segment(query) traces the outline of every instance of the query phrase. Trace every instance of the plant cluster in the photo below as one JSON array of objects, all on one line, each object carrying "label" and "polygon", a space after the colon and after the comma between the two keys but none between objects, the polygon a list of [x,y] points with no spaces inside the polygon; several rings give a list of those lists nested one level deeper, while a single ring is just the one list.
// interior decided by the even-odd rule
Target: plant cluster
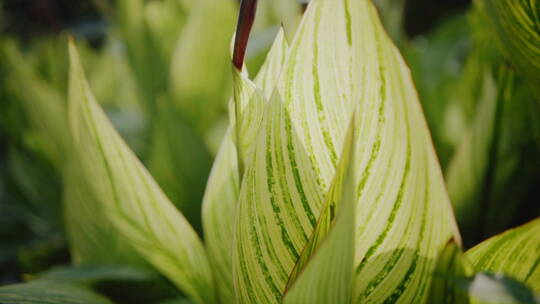
[{"label": "plant cluster", "polygon": [[[12,40],[4,39],[1,45],[6,59],[1,68],[9,73],[2,86],[2,98],[13,101],[2,105],[2,127],[19,140],[14,144],[40,160],[31,164],[15,149],[10,163],[36,214],[56,224],[35,227],[65,234],[73,266],[53,269],[36,275],[27,282],[0,287],[0,303],[111,303],[111,299],[98,292],[96,281],[145,280],[158,273],[183,294],[172,303],[540,303],[540,210],[533,194],[540,175],[540,90],[540,1],[478,0],[466,14],[450,20],[423,40],[409,41],[401,29],[404,1],[334,0],[311,0],[304,12],[296,1],[241,1],[236,34],[232,35],[237,6],[234,1],[142,0],[119,0],[108,16],[118,22],[102,53],[69,38],[67,51],[64,37],[35,44],[49,56],[22,54]],[[283,24],[274,31],[264,29],[281,18]],[[45,195],[55,205],[40,203]]]}]

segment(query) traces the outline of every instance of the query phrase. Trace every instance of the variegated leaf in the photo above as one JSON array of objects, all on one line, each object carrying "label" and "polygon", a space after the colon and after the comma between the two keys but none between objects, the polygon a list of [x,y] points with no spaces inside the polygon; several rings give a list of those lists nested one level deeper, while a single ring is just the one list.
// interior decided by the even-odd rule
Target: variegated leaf
[{"label": "variegated leaf", "polygon": [[64,201],[64,210],[67,240],[69,244],[71,257],[75,265],[94,264],[107,264],[111,263],[147,267],[147,264],[138,252],[134,251],[126,238],[114,231],[113,225],[110,221],[101,219],[106,218],[106,210],[98,203],[98,199],[93,191],[89,182],[85,177],[76,157],[64,163],[63,177],[64,187],[63,197]]},{"label": "variegated leaf", "polygon": [[242,167],[249,161],[248,157],[259,130],[266,104],[274,88],[276,82],[281,70],[287,49],[287,44],[284,35],[283,28],[278,33],[267,59],[254,81],[250,81],[247,70],[240,71],[233,66],[233,81],[234,85],[233,94],[234,107],[235,111],[234,116],[234,122],[236,133],[237,148]]},{"label": "variegated leaf", "polygon": [[331,187],[316,227],[296,264],[285,291],[283,303],[288,304],[313,303],[350,303],[352,294],[353,278],[353,268],[355,245],[354,229],[355,225],[357,172],[350,164],[355,162],[354,158],[355,154],[353,141],[355,124],[353,119],[350,125],[340,161]]},{"label": "variegated leaf", "polygon": [[523,282],[532,288],[536,293],[540,293],[540,218],[514,229],[509,230],[501,234],[491,238],[483,242],[466,252],[467,257],[471,260],[473,264],[478,271],[484,271],[496,273],[502,273]]},{"label": "variegated leaf", "polygon": [[[203,200],[203,222],[205,237],[211,263],[217,277],[219,292],[223,303],[234,302],[234,297],[231,266],[231,255],[234,221],[240,185],[240,173],[238,165],[239,157],[235,139],[237,135],[241,135],[246,151],[250,149],[251,143],[242,134],[236,133],[235,111],[231,111],[231,124],[223,140],[212,169]],[[239,76],[234,78],[236,89],[242,92],[259,90],[265,104],[272,89],[265,89],[274,87],[283,64],[288,46],[282,31],[279,32],[263,66],[253,82],[236,70],[232,72]],[[262,119],[262,113],[252,113],[251,107],[238,114],[242,117],[246,117],[250,120],[249,124],[251,128],[258,128]],[[249,104],[250,100],[243,99],[238,101],[239,104]],[[236,98],[251,98],[250,94],[238,96]],[[248,129],[248,133],[257,131]]]},{"label": "variegated leaf", "polygon": [[340,157],[339,147],[343,145],[348,118],[355,109],[359,113],[356,125],[356,161],[352,165],[361,175],[357,187],[359,204],[357,211],[354,302],[425,302],[434,259],[450,235],[459,238],[440,170],[410,76],[405,64],[381,26],[373,5],[368,1],[347,1],[313,0],[310,4],[291,47],[278,84],[275,100],[267,111],[241,186],[233,259],[233,267],[237,299],[241,303],[276,303],[281,299],[290,275],[315,226]]},{"label": "variegated leaf", "polygon": [[434,278],[430,288],[430,295],[428,303],[437,303],[460,304],[464,303],[485,304],[513,303],[517,304],[534,303],[540,303],[540,298],[528,287],[521,282],[511,277],[509,277],[499,272],[494,274],[481,269],[475,269],[468,258],[452,239],[443,250],[439,256],[436,268],[434,274]]},{"label": "variegated leaf", "polygon": [[212,292],[214,283],[202,242],[183,216],[166,197],[148,172],[118,134],[96,101],[84,76],[74,44],[70,42],[70,57],[69,116],[77,165],[95,200],[84,202],[96,204],[96,208],[102,212],[100,218],[93,218],[96,222],[111,226],[110,234],[115,234],[129,245],[132,250],[140,255],[177,285],[187,294],[198,303],[212,303],[216,301],[216,295]]},{"label": "variegated leaf", "polygon": [[395,303],[421,303],[426,301],[436,257],[449,238],[453,237],[457,242],[461,241],[437,158],[409,71],[401,56],[384,32],[374,9],[366,2],[364,9],[357,8],[356,12],[366,14],[352,19],[363,19],[372,24],[374,38],[371,43],[361,38],[362,44],[368,44],[375,54],[376,68],[365,74],[367,95],[362,98],[359,113],[367,113],[359,118],[366,118],[361,125],[357,142],[361,146],[357,163],[362,174],[359,185],[359,205],[357,215],[356,281],[354,302]]}]

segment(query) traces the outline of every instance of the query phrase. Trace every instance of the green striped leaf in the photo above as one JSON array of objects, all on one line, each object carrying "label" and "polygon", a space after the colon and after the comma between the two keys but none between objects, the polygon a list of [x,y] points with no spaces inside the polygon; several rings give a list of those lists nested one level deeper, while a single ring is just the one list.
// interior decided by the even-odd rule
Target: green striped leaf
[{"label": "green striped leaf", "polygon": [[316,227],[296,264],[290,277],[284,297],[283,303],[350,303],[352,294],[353,278],[353,266],[355,246],[354,229],[355,225],[357,172],[349,164],[354,162],[355,151],[353,141],[355,123],[352,119],[337,171]]},{"label": "green striped leaf", "polygon": [[202,242],[184,217],[167,198],[144,167],[118,134],[96,101],[84,76],[74,44],[70,42],[70,56],[69,115],[77,165],[95,200],[87,203],[96,204],[96,209],[101,210],[102,217],[92,219],[110,226],[109,233],[114,234],[129,244],[131,250],[139,254],[177,285],[197,303],[215,303],[215,294],[207,291],[213,290],[213,279]]},{"label": "green striped leaf", "polygon": [[259,130],[266,104],[275,86],[283,64],[288,46],[284,36],[284,32],[282,28],[278,33],[266,60],[254,81],[250,80],[246,69],[240,71],[233,66],[233,79],[234,123],[236,133],[237,149],[242,168],[249,160],[249,156],[254,142]]},{"label": "green striped leaf", "polygon": [[266,102],[262,92],[248,77],[246,70],[240,71],[234,68],[233,74],[234,92],[234,115],[235,121],[233,122],[235,127],[237,148],[240,165],[241,169],[249,159],[250,152],[258,132],[263,115]]},{"label": "green striped leaf", "polygon": [[372,73],[373,82],[366,85],[368,93],[374,94],[376,102],[370,104],[370,99],[365,99],[357,113],[370,113],[360,129],[358,144],[360,144],[359,169],[362,173],[359,185],[359,210],[357,220],[357,230],[355,302],[420,303],[426,301],[436,257],[449,238],[453,237],[459,244],[460,238],[437,159],[428,130],[408,68],[399,53],[392,45],[377,19],[375,12],[372,8],[358,11],[366,12],[366,17],[374,26],[374,45],[377,67]]},{"label": "green striped leaf", "polygon": [[460,304],[464,303],[487,304],[499,304],[506,303],[527,304],[539,303],[540,299],[533,291],[521,282],[499,273],[495,274],[487,272],[478,272],[469,261],[468,257],[464,255],[462,251],[452,239],[443,250],[439,256],[432,283],[430,289],[430,295],[428,303],[437,303]]},{"label": "green striped leaf", "polygon": [[48,281],[38,281],[4,286],[0,287],[0,303],[19,304],[47,304],[51,303],[74,304],[112,304],[112,302],[106,298],[87,289],[77,286],[77,285],[54,281],[55,280]]},{"label": "green striped leaf", "polygon": [[347,1],[313,0],[310,4],[288,53],[274,97],[266,111],[242,180],[233,253],[233,274],[235,282],[237,301],[241,303],[279,303],[294,267],[313,232],[335,173],[350,116],[355,109],[359,116],[355,127],[357,151],[353,166],[359,173],[356,223],[355,280],[353,302],[424,302],[426,298],[435,258],[450,236],[460,239],[426,124],[406,65],[381,26],[375,9],[369,1]]},{"label": "green striped leaf", "polygon": [[[206,244],[208,249],[210,260],[217,277],[219,293],[223,303],[230,303],[234,302],[232,274],[232,259],[231,255],[233,234],[233,229],[240,186],[240,174],[238,163],[239,157],[235,139],[237,135],[244,136],[240,133],[236,133],[235,113],[234,109],[231,113],[231,121],[216,158],[208,182],[203,201],[203,224]],[[254,90],[260,91],[263,96],[265,104],[272,89],[262,89],[274,87],[283,64],[288,46],[282,31],[280,32],[267,56],[267,59],[253,82],[236,71],[232,71],[242,77],[235,77],[235,86],[239,91]],[[260,125],[261,116],[254,116],[254,113],[242,111],[241,117],[248,116],[253,127]],[[248,140],[242,137],[241,142],[245,143],[245,150],[250,149]],[[249,103],[249,100],[238,100],[238,103]],[[250,95],[240,95],[244,98],[250,98]]]},{"label": "green striped leaf", "polygon": [[531,287],[536,293],[540,293],[540,218],[514,229],[509,230],[501,234],[491,238],[483,242],[466,252],[467,257],[470,259],[477,270],[495,273],[502,273],[520,281]]},{"label": "green striped leaf", "polygon": [[77,265],[104,263],[114,263],[144,267],[148,266],[141,256],[133,250],[128,240],[118,233],[114,233],[114,228],[112,222],[108,220],[103,220],[107,217],[106,209],[99,204],[99,199],[93,191],[90,183],[86,178],[78,163],[78,159],[74,157],[66,162],[63,172],[64,194],[63,192],[66,234],[73,262]]},{"label": "green striped leaf", "polygon": [[493,35],[496,36],[503,51],[519,73],[528,79],[532,89],[539,93],[538,84],[540,81],[540,1],[536,0],[519,0],[511,1],[489,0],[477,1],[481,8],[484,9],[491,22]]}]

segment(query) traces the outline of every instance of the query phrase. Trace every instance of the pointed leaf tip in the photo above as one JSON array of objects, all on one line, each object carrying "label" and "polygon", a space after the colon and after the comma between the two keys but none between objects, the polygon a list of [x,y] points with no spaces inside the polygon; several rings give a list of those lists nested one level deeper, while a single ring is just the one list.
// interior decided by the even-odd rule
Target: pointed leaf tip
[{"label": "pointed leaf tip", "polygon": [[250,34],[255,18],[258,0],[242,0],[239,16],[238,20],[234,46],[233,59],[233,64],[238,70],[242,70],[245,55]]}]

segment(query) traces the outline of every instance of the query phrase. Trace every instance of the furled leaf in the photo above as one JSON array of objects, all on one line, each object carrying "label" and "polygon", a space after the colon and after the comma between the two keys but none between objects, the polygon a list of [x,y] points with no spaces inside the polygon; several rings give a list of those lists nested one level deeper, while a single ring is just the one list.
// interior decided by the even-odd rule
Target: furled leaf
[{"label": "furled leaf", "polygon": [[258,133],[267,101],[271,95],[285,59],[287,48],[287,43],[284,35],[284,31],[280,30],[277,35],[272,48],[266,60],[254,81],[250,81],[247,70],[240,71],[233,67],[233,79],[234,87],[233,91],[234,111],[234,124],[236,133],[237,149],[242,168],[248,162],[252,147]]},{"label": "furled leaf", "polygon": [[237,149],[239,156],[240,168],[245,168],[245,164],[249,159],[250,152],[258,132],[265,108],[266,101],[261,90],[250,80],[245,72],[240,72],[235,68],[233,72],[234,93],[235,127],[236,135]]},{"label": "furled leaf", "polygon": [[353,143],[355,123],[352,119],[340,161],[323,209],[316,227],[295,266],[289,280],[283,303],[350,303],[352,294],[353,278],[353,269],[355,245],[354,228],[355,228],[357,172],[349,164],[354,163],[355,147]]},{"label": "furled leaf", "polygon": [[496,37],[503,51],[507,57],[516,68],[519,73],[526,77],[529,81],[533,90],[539,93],[538,84],[540,81],[540,1],[536,0],[518,0],[512,1],[485,0],[476,2],[480,7],[484,9],[491,22],[493,35]]},{"label": "furled leaf", "polygon": [[495,273],[501,273],[523,282],[532,288],[536,293],[540,293],[540,218],[514,229],[509,230],[501,234],[487,240],[467,251],[467,256],[472,262],[477,270]]},{"label": "furled leaf", "polygon": [[473,275],[474,271],[473,267],[465,257],[460,247],[459,247],[452,238],[443,249],[437,259],[437,264],[433,274],[433,279],[430,288],[428,303],[457,303],[464,304],[469,303],[469,297],[466,291],[458,284],[462,281],[467,279]]},{"label": "furled leaf", "polygon": [[[232,118],[228,129],[225,135],[213,166],[207,185],[203,201],[203,220],[205,239],[208,249],[210,260],[218,278],[220,297],[225,304],[234,301],[231,265],[232,259],[231,255],[233,234],[233,229],[240,186],[240,176],[238,164],[238,156],[235,141],[235,137],[242,134],[236,132],[235,111],[231,111]],[[234,84],[242,90],[246,90],[243,86],[260,90],[264,96],[264,103],[268,99],[272,89],[266,89],[274,87],[278,77],[280,69],[284,61],[288,46],[282,32],[280,32],[273,45],[262,68],[253,82],[247,78],[235,78],[239,83]],[[257,127],[260,123],[254,119],[262,120],[262,117],[252,117],[253,113],[246,112],[241,114],[251,118],[251,124]],[[244,147],[249,150],[251,142]],[[247,143],[246,138],[241,141]],[[250,101],[238,101],[242,103]]]},{"label": "furled leaf", "polygon": [[166,276],[198,303],[213,303],[216,295],[208,290],[213,290],[213,279],[202,243],[193,229],[182,215],[167,198],[145,168],[117,133],[96,101],[86,81],[74,44],[70,43],[70,54],[69,115],[76,159],[84,181],[88,184],[96,209],[101,211],[100,217],[93,217],[94,220],[110,227],[109,233],[129,244],[131,250],[139,254]]},{"label": "furled leaf", "polygon": [[315,226],[341,154],[338,149],[343,146],[348,121],[353,111],[359,113],[355,143],[358,147],[353,167],[361,174],[357,187],[358,199],[356,237],[354,303],[375,302],[421,302],[425,300],[435,257],[451,235],[459,238],[439,167],[409,73],[401,57],[382,28],[373,5],[368,1],[313,0],[310,4],[289,51],[272,105],[267,110],[242,181],[236,225],[236,237],[233,249],[233,275],[235,282],[237,301],[241,303],[276,303],[280,301],[291,273]]},{"label": "furled leaf", "polygon": [[46,304],[51,303],[74,304],[112,304],[112,302],[106,298],[87,289],[71,284],[54,281],[37,281],[33,282],[10,285],[0,287],[0,303],[19,304]]}]

